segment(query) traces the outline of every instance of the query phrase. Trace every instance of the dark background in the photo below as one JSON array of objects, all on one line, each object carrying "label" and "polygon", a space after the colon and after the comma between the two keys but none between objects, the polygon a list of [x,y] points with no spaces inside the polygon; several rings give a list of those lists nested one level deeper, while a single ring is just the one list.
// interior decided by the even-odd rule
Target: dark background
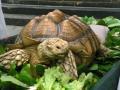
[{"label": "dark background", "polygon": [[94,7],[92,6],[97,7],[95,6],[100,7],[120,7],[120,0],[2,0],[3,3],[7,3],[18,4],[16,3],[23,4],[32,4],[41,5],[39,4],[46,5],[63,5],[78,6],[85,6],[86,7],[90,6]]},{"label": "dark background", "polygon": [[97,18],[101,18],[109,16],[113,16],[117,18],[120,18],[120,0],[2,0],[2,4],[3,12],[4,12],[7,25],[13,25],[22,26],[24,25],[31,19],[35,16],[38,15],[45,14],[55,9],[59,9],[66,13],[71,15],[75,14],[81,16],[93,16]]}]

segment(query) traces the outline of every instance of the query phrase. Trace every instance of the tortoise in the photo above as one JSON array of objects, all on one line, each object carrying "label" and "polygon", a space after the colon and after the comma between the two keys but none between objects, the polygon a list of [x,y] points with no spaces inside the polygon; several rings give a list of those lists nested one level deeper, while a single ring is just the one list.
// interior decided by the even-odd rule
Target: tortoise
[{"label": "tortoise", "polygon": [[65,72],[69,73],[72,77],[76,77],[78,76],[77,73],[76,64],[80,64],[89,65],[93,60],[95,58],[96,52],[101,51],[103,50],[102,45],[99,39],[89,26],[80,20],[80,18],[76,15],[71,16],[66,14],[59,10],[54,10],[54,11],[47,13],[49,14],[38,16],[32,19],[21,31],[16,40],[14,44],[8,45],[9,49],[13,49],[11,50],[10,50],[4,54],[0,55],[0,64],[4,66],[5,68],[9,69],[11,63],[16,62],[16,65],[19,66],[25,63],[30,62],[32,68],[33,67],[40,63],[48,66],[53,64],[57,64],[61,66]]}]

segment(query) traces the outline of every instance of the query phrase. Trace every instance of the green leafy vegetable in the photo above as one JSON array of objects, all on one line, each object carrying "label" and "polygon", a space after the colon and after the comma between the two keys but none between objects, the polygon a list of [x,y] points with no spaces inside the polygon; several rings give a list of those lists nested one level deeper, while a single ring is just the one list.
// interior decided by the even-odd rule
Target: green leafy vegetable
[{"label": "green leafy vegetable", "polygon": [[60,68],[58,66],[57,68],[53,67],[53,68],[46,69],[43,77],[41,78],[40,79],[37,85],[39,89],[40,90],[52,90],[52,87],[56,80],[60,79],[60,76],[61,78],[63,73],[60,72]]},{"label": "green leafy vegetable", "polygon": [[88,73],[87,75],[84,73],[82,73],[79,78],[78,80],[74,80],[74,81],[69,83],[64,87],[68,90],[89,90],[91,85],[91,83],[95,83],[97,81],[94,81],[93,76],[93,74],[92,73]]},{"label": "green leafy vegetable", "polygon": [[106,42],[106,46],[111,48],[115,47],[113,48],[119,48],[120,51],[120,28],[113,28],[108,34]]},{"label": "green leafy vegetable", "polygon": [[90,70],[98,70],[98,66],[99,68],[98,64],[93,64],[90,68]]},{"label": "green leafy vegetable", "polygon": [[97,20],[93,17],[90,17],[87,16],[79,18],[84,22],[89,25],[93,24],[97,24]]},{"label": "green leafy vegetable", "polygon": [[5,53],[6,50],[5,46],[1,45],[0,46],[0,54]]},{"label": "green leafy vegetable", "polygon": [[115,27],[120,27],[120,20],[111,16],[104,18],[103,19],[108,27],[112,28]]},{"label": "green leafy vegetable", "polygon": [[28,64],[24,66],[20,72],[21,73],[17,73],[15,77],[19,80],[29,85],[34,85],[32,84],[36,83],[35,77],[34,79],[31,75],[30,66],[30,64]]},{"label": "green leafy vegetable", "polygon": [[53,68],[46,69],[43,77],[40,78],[37,83],[34,87],[38,88],[36,89],[39,90],[83,90],[85,87],[86,89],[84,90],[89,90],[91,87],[91,86],[95,84],[97,80],[95,80],[95,78],[93,74],[92,73],[88,73],[87,75],[84,73],[81,74],[78,80],[72,80],[72,78],[66,74],[58,67],[51,67]]},{"label": "green leafy vegetable", "polygon": [[10,76],[2,75],[0,79],[2,83],[3,82],[10,82],[15,84],[16,85],[27,88],[28,86],[15,78],[12,76]]}]

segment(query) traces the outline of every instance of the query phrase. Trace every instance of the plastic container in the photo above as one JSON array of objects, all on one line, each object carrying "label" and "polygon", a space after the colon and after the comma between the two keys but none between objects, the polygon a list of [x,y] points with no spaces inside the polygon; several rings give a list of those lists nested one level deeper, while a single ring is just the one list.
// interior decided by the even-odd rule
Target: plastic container
[{"label": "plastic container", "polygon": [[95,86],[92,90],[117,90],[119,80],[120,72],[120,61],[119,61],[115,63],[110,71],[102,78],[100,80]]},{"label": "plastic container", "polygon": [[[96,7],[82,7],[66,6],[59,6],[37,5],[32,5],[16,4],[3,4],[3,11],[8,14],[15,15],[17,16],[17,15],[19,16],[23,14],[27,16],[34,15],[39,15],[48,13],[48,12],[53,10],[55,9],[59,9],[71,15],[76,14],[80,16],[86,16],[84,15],[90,16],[94,16],[98,18],[109,16],[114,16],[120,18],[120,8],[112,8]],[[120,61],[116,63],[115,63],[110,71],[94,86],[92,90],[116,90],[117,88],[119,78],[120,74]],[[25,19],[18,17],[20,18],[14,17],[9,17],[9,15],[8,16],[7,18],[6,16],[6,20],[7,24],[11,25],[15,25],[24,26],[29,20],[30,19]],[[14,42],[16,36],[14,36],[7,39],[1,40],[0,39],[0,43],[5,44],[9,43]]]}]

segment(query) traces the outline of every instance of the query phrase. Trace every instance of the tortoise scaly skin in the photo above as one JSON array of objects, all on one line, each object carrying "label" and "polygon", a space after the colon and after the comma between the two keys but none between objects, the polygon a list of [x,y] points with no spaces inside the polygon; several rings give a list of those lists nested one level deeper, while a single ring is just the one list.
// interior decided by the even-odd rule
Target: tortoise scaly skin
[{"label": "tortoise scaly skin", "polygon": [[16,50],[12,50],[4,54],[0,55],[0,65],[5,67],[6,69],[10,69],[11,65],[15,63],[17,66],[22,66],[20,65],[24,64],[30,60],[30,57],[26,50],[18,49],[14,49]]},{"label": "tortoise scaly skin", "polygon": [[[46,15],[44,15],[38,16],[32,19],[21,31],[15,42],[15,44],[8,45],[9,48],[15,50],[15,49],[24,50],[25,48],[25,52],[29,53],[27,54],[30,60],[30,63],[33,65],[40,63],[49,64],[51,64],[52,61],[58,63],[55,61],[62,62],[59,64],[63,69],[64,71],[68,73],[72,76],[77,77],[77,75],[76,64],[80,64],[89,65],[93,60],[97,51],[102,50],[101,48],[101,44],[98,38],[88,25],[87,25],[80,20],[78,16],[75,15],[71,16],[64,13],[58,10],[54,10],[53,12],[50,12]],[[6,57],[7,56],[3,55],[1,56],[0,57],[1,59]],[[1,65],[3,60],[0,61]],[[12,56],[18,56],[16,55],[18,54],[14,55]],[[69,44],[68,45],[68,46],[65,45]],[[6,55],[9,56],[9,54]],[[11,59],[10,57],[9,61]],[[44,43],[46,42],[47,44]],[[41,47],[40,49],[38,48]]]}]

